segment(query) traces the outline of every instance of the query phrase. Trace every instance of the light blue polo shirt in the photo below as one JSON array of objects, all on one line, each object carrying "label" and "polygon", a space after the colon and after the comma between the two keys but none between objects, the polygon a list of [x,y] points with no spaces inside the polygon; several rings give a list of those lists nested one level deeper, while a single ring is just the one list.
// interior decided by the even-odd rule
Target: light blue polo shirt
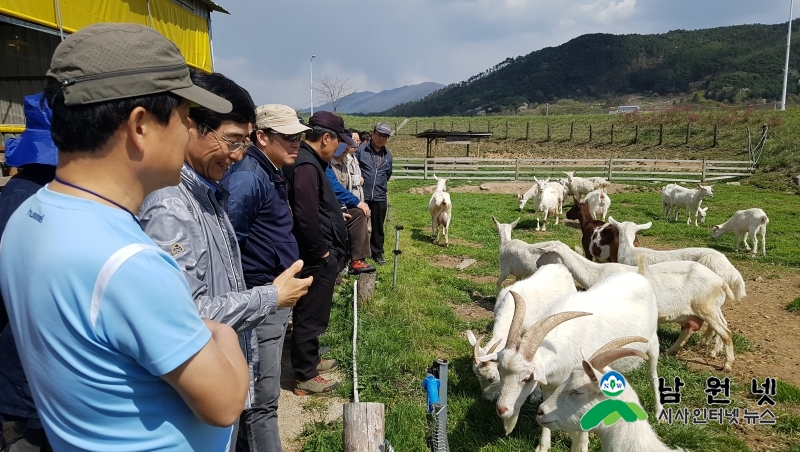
[{"label": "light blue polo shirt", "polygon": [[53,192],[46,186],[25,202],[10,218],[0,245],[0,282],[20,356],[46,433],[55,450],[118,451],[225,451],[232,428],[220,428],[201,423],[178,394],[161,376],[175,369],[203,348],[212,336],[200,318],[180,268],[170,256],[158,248],[126,212],[88,200]]}]

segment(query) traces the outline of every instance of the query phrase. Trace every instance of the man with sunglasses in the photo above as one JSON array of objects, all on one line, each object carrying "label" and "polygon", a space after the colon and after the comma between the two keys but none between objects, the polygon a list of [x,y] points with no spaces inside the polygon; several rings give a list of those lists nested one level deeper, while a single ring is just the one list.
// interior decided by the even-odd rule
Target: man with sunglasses
[{"label": "man with sunglasses", "polygon": [[[294,109],[285,105],[269,104],[256,107],[255,130],[249,135],[253,144],[247,151],[242,161],[233,165],[223,178],[220,184],[231,193],[224,207],[236,232],[237,239],[242,252],[242,264],[247,289],[271,283],[299,258],[298,244],[292,232],[293,220],[289,207],[287,183],[282,168],[294,164],[304,133],[312,129],[300,123]],[[277,412],[280,393],[281,359],[285,335],[290,309],[279,309],[275,315],[270,316],[255,329],[259,344],[259,364],[260,374],[255,385],[255,399],[252,407],[246,411],[241,429],[245,431],[250,452],[281,452]]]},{"label": "man with sunglasses", "polygon": [[[295,262],[269,284],[247,288],[243,276],[240,250],[234,229],[222,207],[229,193],[218,183],[230,165],[241,160],[250,143],[251,124],[255,121],[255,106],[248,92],[223,75],[191,71],[193,83],[231,102],[233,106],[231,113],[221,114],[203,107],[191,107],[189,114],[189,140],[178,185],[157,190],[144,199],[140,211],[140,221],[145,232],[180,265],[201,316],[230,326],[239,333],[240,344],[250,367],[250,390],[244,408],[250,408],[254,398],[254,383],[258,373],[258,340],[252,330],[266,318],[276,314],[278,308],[292,307],[307,291],[312,278],[297,279],[293,276],[302,269],[302,261]],[[238,423],[234,429],[231,446],[233,452],[238,434]]]},{"label": "man with sunglasses", "polygon": [[377,264],[382,265],[386,263],[384,256],[384,223],[387,212],[387,200],[388,182],[392,174],[392,155],[385,146],[391,135],[391,128],[388,123],[380,122],[375,127],[369,142],[360,146],[355,155],[361,168],[364,181],[363,187],[364,193],[364,200],[370,208],[371,232],[370,243],[372,258]]},{"label": "man with sunglasses", "polygon": [[306,137],[300,146],[295,164],[285,170],[289,185],[289,202],[294,218],[293,232],[298,242],[300,256],[306,264],[300,276],[313,276],[313,282],[306,296],[298,301],[293,311],[293,325],[291,359],[297,382],[294,392],[298,395],[328,394],[339,384],[319,374],[332,369],[338,365],[335,360],[319,360],[319,336],[326,331],[329,321],[335,282],[339,270],[338,261],[344,256],[347,237],[347,233],[340,204],[325,172],[340,142],[355,145],[350,136],[345,132],[343,118],[326,111],[317,111],[309,120],[310,131],[306,132]]}]

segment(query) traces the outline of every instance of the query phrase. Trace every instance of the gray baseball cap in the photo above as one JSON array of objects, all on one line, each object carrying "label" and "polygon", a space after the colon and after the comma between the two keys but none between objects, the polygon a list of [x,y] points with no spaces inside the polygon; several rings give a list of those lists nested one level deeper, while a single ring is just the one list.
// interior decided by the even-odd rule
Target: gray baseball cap
[{"label": "gray baseball cap", "polygon": [[55,49],[47,75],[54,78],[61,84],[66,106],[82,105],[167,92],[173,93],[192,102],[220,113],[228,113],[233,109],[230,102],[193,84],[186,61],[174,43],[153,29],[142,25],[130,23],[100,23],[88,26],[69,36]]}]

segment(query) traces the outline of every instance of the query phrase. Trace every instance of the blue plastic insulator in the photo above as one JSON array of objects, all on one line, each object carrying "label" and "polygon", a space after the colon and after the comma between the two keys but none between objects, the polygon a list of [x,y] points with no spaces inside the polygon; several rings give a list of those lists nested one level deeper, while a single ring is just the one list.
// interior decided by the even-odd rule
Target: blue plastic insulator
[{"label": "blue plastic insulator", "polygon": [[426,390],[427,398],[428,411],[430,412],[434,411],[432,405],[435,403],[439,403],[439,397],[440,381],[433,376],[429,374],[425,378],[422,383],[422,387]]}]

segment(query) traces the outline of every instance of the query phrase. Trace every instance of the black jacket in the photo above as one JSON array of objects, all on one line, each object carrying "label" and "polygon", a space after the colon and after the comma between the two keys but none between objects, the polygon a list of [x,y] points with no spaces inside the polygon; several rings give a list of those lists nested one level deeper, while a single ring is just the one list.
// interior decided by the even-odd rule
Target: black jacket
[{"label": "black jacket", "polygon": [[298,244],[301,259],[308,264],[318,263],[327,250],[338,259],[345,255],[345,247],[347,232],[342,213],[341,206],[325,173],[328,163],[321,159],[314,149],[303,142],[300,147],[295,164],[284,171],[289,182],[289,203],[293,213],[294,221],[293,232]]},{"label": "black jacket", "polygon": [[[370,143],[359,147],[355,154],[360,166],[364,183],[362,186],[364,194],[364,201],[387,201],[388,182],[392,174],[393,159],[391,154],[385,145],[381,151],[375,151]],[[377,160],[381,160],[378,165],[375,164]]]}]

